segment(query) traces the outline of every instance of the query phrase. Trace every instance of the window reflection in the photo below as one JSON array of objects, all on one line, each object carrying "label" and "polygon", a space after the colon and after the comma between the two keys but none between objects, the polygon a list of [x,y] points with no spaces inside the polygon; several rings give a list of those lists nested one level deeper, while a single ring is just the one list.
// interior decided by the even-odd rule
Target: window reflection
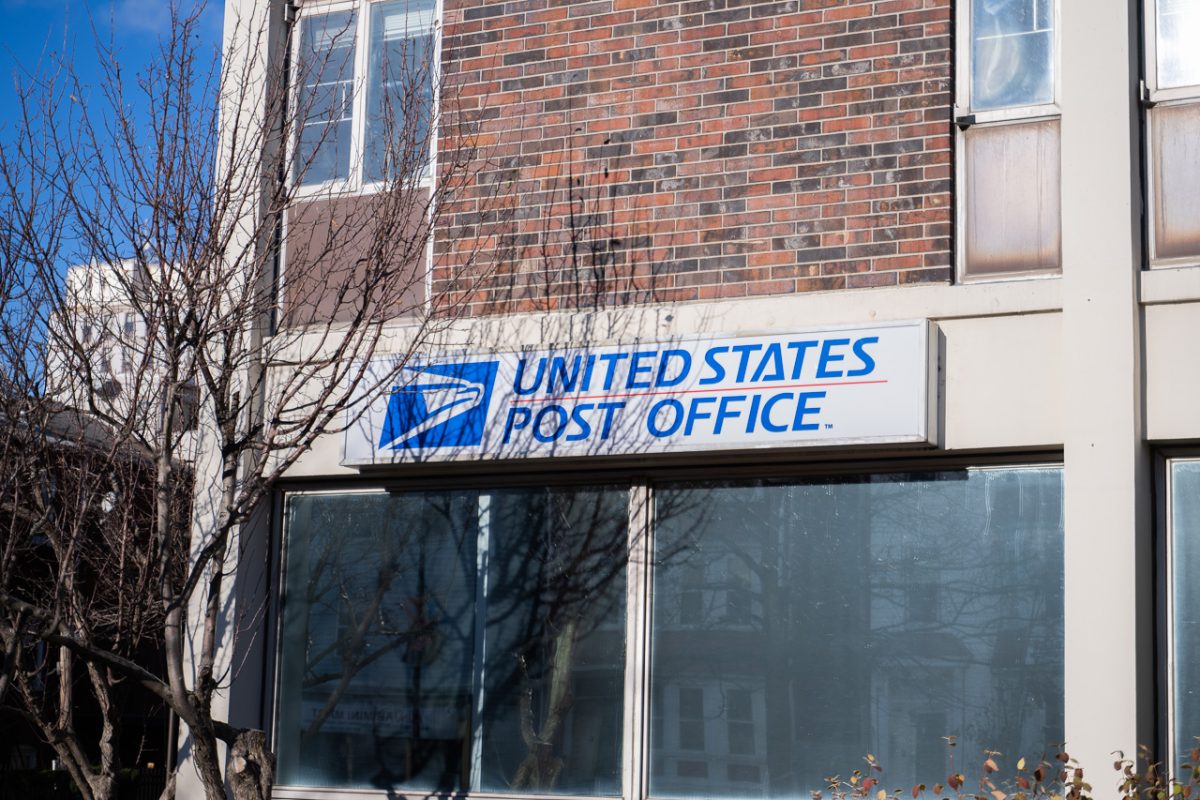
[{"label": "window reflection", "polygon": [[1053,103],[1053,0],[973,0],[971,7],[972,48],[971,61],[971,106],[974,111]]},{"label": "window reflection", "polygon": [[566,794],[619,794],[622,701],[627,493],[617,489],[491,492],[291,495],[287,507],[287,565],[282,636],[277,747],[282,784],[406,788],[422,791],[476,790]]},{"label": "window reflection", "polygon": [[353,107],[356,16],[353,10],[312,16],[303,20],[299,62],[300,89],[297,98],[300,125],[293,169],[297,180],[303,184],[315,184],[348,178],[350,170]]},{"label": "window reflection", "polygon": [[1158,88],[1176,88],[1200,84],[1200,18],[1200,5],[1193,0],[1156,0],[1156,30],[1157,82]]},{"label": "window reflection", "polygon": [[371,12],[369,67],[367,78],[367,115],[365,181],[378,181],[390,175],[408,175],[418,171],[428,158],[435,62],[433,27],[435,0],[403,0],[397,2],[373,4]]},{"label": "window reflection", "polygon": [[[712,797],[795,797],[823,787],[827,776],[854,769],[868,751],[877,755],[894,784],[943,781],[948,769],[944,736],[956,736],[966,760],[989,748],[1034,759],[1062,738],[1062,540],[1060,472],[1051,468],[885,476],[787,485],[675,485],[656,489],[656,502],[685,510],[661,516],[655,534],[655,597],[652,630],[652,795]],[[731,608],[730,585],[739,585]]]}]

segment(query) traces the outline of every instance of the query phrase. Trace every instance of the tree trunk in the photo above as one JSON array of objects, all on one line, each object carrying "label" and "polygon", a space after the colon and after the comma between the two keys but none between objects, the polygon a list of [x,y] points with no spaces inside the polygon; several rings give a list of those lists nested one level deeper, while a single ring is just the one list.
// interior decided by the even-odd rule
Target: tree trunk
[{"label": "tree trunk", "polygon": [[193,739],[192,749],[195,766],[205,790],[206,800],[226,800],[223,778],[220,771],[216,737],[210,731],[198,730],[192,727],[191,731]]},{"label": "tree trunk", "polygon": [[233,800],[268,800],[274,781],[275,757],[267,748],[265,733],[259,730],[245,730],[238,733],[230,749],[227,770],[227,779],[232,792]]}]

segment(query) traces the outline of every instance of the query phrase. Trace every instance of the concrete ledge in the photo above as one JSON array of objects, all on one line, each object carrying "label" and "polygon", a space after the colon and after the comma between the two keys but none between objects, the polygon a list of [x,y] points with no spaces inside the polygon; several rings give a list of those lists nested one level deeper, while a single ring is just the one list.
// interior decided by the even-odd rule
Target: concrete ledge
[{"label": "concrete ledge", "polygon": [[1200,301],[1200,265],[1186,267],[1160,268],[1140,272],[1140,300],[1143,305],[1152,305]]}]

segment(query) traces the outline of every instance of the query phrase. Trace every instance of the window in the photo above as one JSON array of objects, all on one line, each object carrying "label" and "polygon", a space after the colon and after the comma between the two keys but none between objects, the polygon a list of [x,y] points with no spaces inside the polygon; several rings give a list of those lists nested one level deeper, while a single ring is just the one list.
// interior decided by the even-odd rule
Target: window
[{"label": "window", "polygon": [[[997,469],[782,482],[663,484],[655,488],[654,587],[669,586],[700,565],[719,565],[733,557],[752,566],[753,618],[750,626],[717,618],[701,629],[680,626],[670,609],[655,605],[651,623],[650,690],[669,685],[709,687],[704,710],[728,733],[725,747],[708,742],[709,777],[704,797],[744,797],[746,779],[756,767],[765,780],[764,796],[796,799],[824,786],[826,777],[853,769],[868,751],[878,756],[894,786],[944,780],[944,774],[920,774],[947,736],[957,736],[961,754],[998,750],[1014,761],[1022,755],[1034,763],[1063,738],[1063,577],[1061,475],[1057,469]],[[907,587],[936,581],[938,611],[918,621],[906,618]],[[650,776],[650,797],[696,797],[695,783],[666,774]],[[698,706],[681,702],[678,725],[696,717]],[[942,725],[933,742],[919,742],[933,718]],[[669,751],[672,741],[651,740],[653,751]],[[712,767],[726,757],[735,770]],[[684,509],[663,517],[659,508]]]},{"label": "window", "polygon": [[1149,38],[1146,90],[1149,165],[1148,174],[1150,225],[1149,235],[1151,266],[1195,265],[1200,262],[1200,161],[1200,46],[1200,5],[1190,0],[1152,0],[1147,6],[1147,34]]},{"label": "window", "polygon": [[353,190],[389,179],[422,176],[430,155],[436,69],[435,0],[393,0],[358,4],[336,3],[317,6],[301,15],[296,58],[296,139],[292,178],[305,189]]},{"label": "window", "polygon": [[[957,736],[962,753],[991,749],[1035,761],[1063,737],[1063,583],[1061,470],[1047,466],[727,482],[648,482],[636,486],[399,492],[299,492],[285,497],[285,561],[275,734],[281,787],[305,787],[303,797],[343,787],[421,793],[619,796],[645,800],[640,787],[623,785],[622,775],[647,775],[649,798],[806,797],[875,752],[895,783],[945,780],[945,736]],[[654,519],[648,532],[627,522]],[[921,587],[917,614],[910,587]]]},{"label": "window", "polygon": [[1168,610],[1169,673],[1166,680],[1169,688],[1168,721],[1169,746],[1174,766],[1191,762],[1189,754],[1200,734],[1200,587],[1195,578],[1200,565],[1200,459],[1181,459],[1168,462]]},{"label": "window", "polygon": [[962,20],[964,39],[970,43],[960,57],[960,94],[956,115],[960,131],[959,273],[965,279],[991,279],[1056,272],[1061,266],[1059,135],[1057,99],[1056,0],[970,0]]},{"label": "window", "polygon": [[287,550],[276,741],[280,783],[321,787],[402,788],[428,792],[474,791],[603,795],[620,795],[621,714],[624,685],[624,559],[628,505],[625,491],[606,489],[491,492],[302,494],[289,497],[286,510]]}]

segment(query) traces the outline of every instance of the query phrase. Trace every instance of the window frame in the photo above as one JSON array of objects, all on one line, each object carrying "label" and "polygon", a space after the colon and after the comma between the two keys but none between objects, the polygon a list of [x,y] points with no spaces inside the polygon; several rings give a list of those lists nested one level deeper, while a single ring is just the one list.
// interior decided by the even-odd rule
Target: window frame
[{"label": "window frame", "polygon": [[1200,253],[1188,256],[1158,257],[1156,233],[1157,223],[1155,196],[1157,189],[1154,166],[1155,156],[1153,149],[1154,140],[1155,108],[1200,104],[1200,82],[1179,87],[1159,88],[1158,40],[1158,10],[1161,0],[1147,0],[1143,5],[1143,77],[1140,93],[1144,130],[1145,207],[1146,266],[1152,269],[1193,266],[1200,265]]},{"label": "window frame", "polygon": [[[371,7],[396,0],[310,0],[299,7],[292,25],[292,42],[288,56],[291,79],[288,89],[290,107],[300,109],[299,95],[304,88],[298,78],[302,69],[303,27],[306,19],[347,11],[355,13],[354,30],[353,89],[350,143],[350,170],[347,178],[316,182],[303,182],[297,179],[293,167],[297,156],[304,119],[295,111],[290,122],[293,128],[288,142],[287,181],[297,200],[311,200],[372,195],[386,187],[386,180],[364,180],[366,145],[368,74],[370,67]],[[421,188],[431,187],[436,170],[440,116],[440,94],[438,90],[442,77],[441,67],[444,0],[434,0],[434,11],[429,33],[432,38],[430,73],[429,78],[432,85],[430,115],[429,153],[418,182]]]},{"label": "window frame", "polygon": [[970,128],[980,126],[996,126],[1061,120],[1061,105],[1061,0],[1044,0],[1052,4],[1051,102],[985,110],[974,109],[972,95],[972,53],[974,44],[972,36],[972,0],[959,0],[956,6],[955,38],[956,42],[955,75],[955,98],[952,110],[955,148],[955,184],[956,192],[954,230],[955,238],[955,276],[958,283],[995,283],[1017,281],[1056,279],[1061,276],[1061,256],[1058,269],[1034,269],[987,275],[968,275],[966,258],[966,204],[963,200],[967,193],[967,175],[964,155],[966,147],[965,138]]},{"label": "window frame", "polygon": [[[628,495],[628,562],[626,568],[625,653],[620,766],[621,794],[612,796],[486,792],[466,789],[456,794],[462,800],[618,800],[670,800],[670,796],[651,794],[653,718],[651,633],[653,624],[654,574],[654,490],[666,484],[693,481],[786,481],[810,478],[966,470],[1065,469],[1061,452],[936,458],[898,457],[852,461],[798,463],[781,452],[777,461],[711,463],[703,467],[664,466],[660,469],[634,465],[627,468],[599,469],[593,464],[571,464],[556,473],[535,468],[515,474],[469,472],[471,465],[460,465],[439,477],[414,476],[407,481],[391,476],[371,476],[363,480],[324,482],[287,482],[274,493],[269,574],[274,584],[268,592],[268,623],[264,663],[262,710],[272,748],[278,748],[278,699],[282,676],[280,656],[288,542],[285,527],[286,497],[298,495],[386,494],[398,491],[477,489],[483,491],[517,488],[589,486],[626,487]],[[407,791],[400,787],[384,790],[277,784],[273,796],[282,800],[362,800],[383,797],[422,800],[429,792]],[[1064,694],[1063,715],[1069,726],[1070,709]],[[1064,598],[1070,593],[1064,570]]]},{"label": "window frame", "polygon": [[1200,99],[1200,82],[1179,87],[1160,88],[1158,78],[1158,10],[1161,0],[1148,0],[1143,4],[1144,16],[1145,87],[1144,100],[1151,105],[1177,100]]},{"label": "window frame", "polygon": [[1175,651],[1175,589],[1174,506],[1175,484],[1174,467],[1178,464],[1200,464],[1200,452],[1190,447],[1165,448],[1157,454],[1155,476],[1157,487],[1155,506],[1158,521],[1155,539],[1155,582],[1158,588],[1154,593],[1156,608],[1154,630],[1157,641],[1154,648],[1155,660],[1155,675],[1159,688],[1155,699],[1156,717],[1155,733],[1160,739],[1163,764],[1167,764],[1167,774],[1174,777],[1179,767],[1174,757],[1178,749],[1179,732],[1177,725]]}]

